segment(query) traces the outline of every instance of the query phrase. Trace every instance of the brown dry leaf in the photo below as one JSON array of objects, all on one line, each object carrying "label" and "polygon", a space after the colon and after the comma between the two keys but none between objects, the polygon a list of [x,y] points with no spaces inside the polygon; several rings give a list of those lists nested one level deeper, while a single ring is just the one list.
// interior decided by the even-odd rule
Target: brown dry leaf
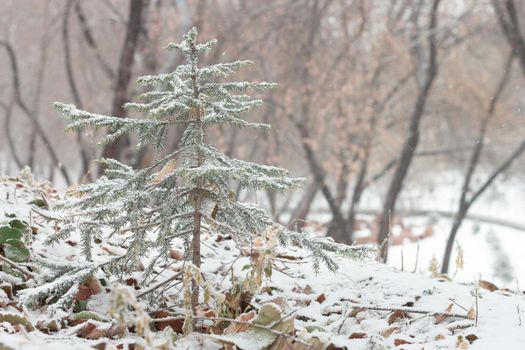
[{"label": "brown dry leaf", "polygon": [[446,338],[445,335],[441,334],[437,334],[439,335],[436,335],[434,339],[437,340],[442,340]]},{"label": "brown dry leaf", "polygon": [[343,347],[337,346],[332,343],[331,343],[325,348],[323,349],[328,350],[346,350],[346,347]]},{"label": "brown dry leaf", "polygon": [[468,319],[471,320],[475,320],[476,318],[476,310],[474,306],[470,308],[467,314]]},{"label": "brown dry leaf", "polygon": [[217,317],[216,313],[212,310],[207,310],[203,312],[203,316],[208,318],[212,318]]},{"label": "brown dry leaf", "polygon": [[[184,319],[180,318],[182,319],[169,320],[165,321],[157,321],[155,322],[155,326],[158,330],[162,330],[166,328],[167,327],[171,327],[174,332],[178,333],[182,333],[183,329]],[[159,319],[166,318],[172,316],[168,311],[163,310],[155,313],[154,318]]]},{"label": "brown dry leaf", "polygon": [[108,246],[102,246],[102,250],[110,255],[114,256],[121,255],[115,251],[114,248],[112,248]]},{"label": "brown dry leaf", "polygon": [[470,334],[464,337],[466,338],[464,339],[468,340],[471,345],[476,339],[477,341],[478,337],[474,334]]},{"label": "brown dry leaf", "polygon": [[405,344],[412,344],[412,343],[403,339],[395,339],[394,341],[394,345],[397,346]]},{"label": "brown dry leaf", "polygon": [[99,282],[96,278],[91,278],[88,284],[86,285],[89,287],[92,292],[92,294],[96,294],[100,293],[101,289],[101,286]]},{"label": "brown dry leaf", "polygon": [[100,329],[96,328],[92,330],[89,334],[86,335],[86,339],[99,339],[104,337],[107,338],[119,338],[123,336],[125,332],[125,327],[116,325],[106,329]]},{"label": "brown dry leaf", "polygon": [[367,310],[364,308],[357,308],[355,309],[351,312],[349,313],[349,317],[356,317],[358,313],[365,311]]},{"label": "brown dry leaf", "polygon": [[366,333],[356,332],[350,335],[348,339],[362,339],[367,338],[367,334]]},{"label": "brown dry leaf", "polygon": [[305,344],[299,343],[287,338],[282,337],[278,337],[274,343],[267,349],[270,350],[308,350],[317,349],[322,347],[322,345],[319,347],[310,346]]},{"label": "brown dry leaf", "polygon": [[270,300],[270,302],[275,304],[279,306],[282,310],[284,310],[288,309],[288,305],[284,297],[279,296],[279,297],[274,298]]},{"label": "brown dry leaf", "polygon": [[482,288],[486,289],[492,292],[493,292],[499,289],[496,285],[492,283],[485,280],[480,280],[479,282],[479,286]]},{"label": "brown dry leaf", "polygon": [[138,281],[134,278],[129,278],[125,280],[126,285],[132,287],[134,287],[137,291],[139,288]]},{"label": "brown dry leaf", "polygon": [[402,310],[395,310],[390,316],[388,320],[388,323],[391,324],[395,322],[400,318],[409,318],[408,314],[404,311]]},{"label": "brown dry leaf", "polygon": [[80,285],[77,292],[76,297],[75,295],[75,300],[82,301],[87,301],[93,294],[91,290],[88,286],[82,285]]},{"label": "brown dry leaf", "polygon": [[183,260],[184,258],[184,253],[180,250],[176,249],[172,249],[170,252],[170,258],[174,259],[175,260]]},{"label": "brown dry leaf", "polygon": [[88,321],[89,322],[85,322],[83,327],[79,328],[76,332],[76,335],[79,337],[83,338],[85,337],[93,331],[96,327],[96,325]]},{"label": "brown dry leaf", "polygon": [[170,161],[169,160],[154,178],[153,177],[152,183],[154,184],[158,184],[161,182],[176,169],[176,162],[173,160]]},{"label": "brown dry leaf", "polygon": [[394,333],[398,332],[400,330],[399,327],[395,326],[391,327],[390,327],[382,331],[381,334],[384,338],[388,338],[389,337]]},{"label": "brown dry leaf", "polygon": [[[250,326],[246,324],[235,323],[231,323],[224,331],[226,333],[236,333],[246,331]],[[250,312],[243,314],[242,314],[236,318],[236,320],[244,322],[248,322],[251,320],[255,318],[256,314],[255,310],[251,310]]]},{"label": "brown dry leaf", "polygon": [[452,309],[453,305],[452,302],[445,310],[443,314],[439,314],[434,316],[436,320],[436,323],[439,324],[443,322],[446,318],[447,316],[444,314],[450,313]]},{"label": "brown dry leaf", "polygon": [[322,304],[326,299],[326,297],[324,293],[323,293],[319,295],[315,300],[320,304]]}]

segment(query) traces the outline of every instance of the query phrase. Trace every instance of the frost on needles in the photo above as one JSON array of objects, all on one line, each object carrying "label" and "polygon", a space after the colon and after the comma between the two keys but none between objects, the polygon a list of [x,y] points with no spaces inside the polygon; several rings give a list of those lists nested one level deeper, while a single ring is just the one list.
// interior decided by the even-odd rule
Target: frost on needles
[{"label": "frost on needles", "polygon": [[[67,129],[80,130],[87,127],[108,128],[101,144],[109,143],[126,133],[136,132],[139,147],[150,145],[160,152],[165,148],[169,128],[178,124],[186,127],[178,149],[160,158],[152,165],[143,169],[134,169],[113,159],[101,159],[105,172],[96,182],[79,186],[59,208],[65,215],[65,220],[59,231],[48,239],[50,244],[62,240],[78,229],[82,238],[82,252],[88,262],[92,260],[92,241],[118,234],[127,238],[126,252],[105,264],[104,270],[124,276],[137,268],[141,262],[147,262],[142,282],[146,284],[151,279],[155,266],[168,257],[173,239],[182,239],[185,244],[185,258],[198,268],[201,264],[200,239],[202,233],[232,235],[240,248],[248,246],[252,240],[270,228],[279,231],[279,240],[284,244],[292,242],[308,249],[316,269],[322,262],[331,270],[338,268],[330,254],[335,253],[350,257],[359,258],[370,253],[370,249],[340,245],[330,240],[317,238],[291,231],[273,222],[264,210],[254,205],[236,201],[231,184],[238,184],[243,188],[256,190],[263,189],[284,191],[300,186],[305,179],[289,177],[285,169],[230,158],[212,145],[206,136],[206,130],[223,125],[234,127],[268,130],[270,125],[246,121],[242,115],[262,104],[262,100],[250,97],[247,92],[251,90],[267,90],[277,87],[273,83],[227,82],[222,80],[240,69],[252,64],[251,60],[205,66],[199,66],[199,58],[216,44],[215,40],[202,44],[197,42],[197,31],[194,27],[184,37],[182,43],[169,45],[167,49],[179,51],[185,58],[185,63],[177,67],[173,73],[140,77],[137,83],[151,89],[142,95],[143,103],[126,103],[125,108],[142,112],[144,117],[135,119],[95,114],[77,109],[74,105],[55,103],[56,108],[71,121]],[[75,288],[72,278],[86,278],[78,269],[66,274],[65,289]],[[196,305],[198,298],[198,286],[193,285],[192,308]]]}]

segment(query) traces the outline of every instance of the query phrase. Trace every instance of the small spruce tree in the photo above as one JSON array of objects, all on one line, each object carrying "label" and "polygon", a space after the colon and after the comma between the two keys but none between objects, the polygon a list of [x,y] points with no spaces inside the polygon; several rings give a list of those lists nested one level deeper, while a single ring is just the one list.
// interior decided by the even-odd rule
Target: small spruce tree
[{"label": "small spruce tree", "polygon": [[[149,261],[143,276],[146,282],[159,261],[169,256],[172,241],[176,238],[184,239],[186,259],[199,268],[201,263],[200,240],[203,233],[220,233],[233,236],[238,246],[248,245],[252,239],[271,227],[277,228],[282,244],[292,241],[310,250],[316,269],[322,261],[331,270],[336,270],[336,264],[326,252],[334,252],[353,257],[361,257],[371,252],[366,249],[339,245],[330,240],[316,238],[291,231],[274,223],[264,210],[253,205],[236,201],[230,186],[236,183],[247,189],[265,189],[283,191],[299,186],[304,179],[289,177],[287,171],[281,168],[232,159],[207,142],[206,130],[220,125],[267,130],[270,125],[248,122],[240,116],[262,104],[262,100],[252,98],[245,93],[249,90],[268,90],[277,86],[271,83],[225,82],[220,80],[253,63],[247,60],[199,67],[199,57],[214,46],[215,40],[202,44],[197,42],[197,30],[193,27],[179,44],[170,44],[167,48],[176,50],[184,55],[185,63],[179,66],[172,73],[138,78],[138,84],[152,88],[141,96],[145,103],[127,103],[125,108],[143,112],[146,117],[137,119],[100,115],[80,110],[73,105],[56,103],[56,108],[72,121],[67,128],[77,130],[87,127],[106,127],[108,131],[101,143],[110,143],[125,133],[136,132],[139,148],[149,144],[159,151],[165,147],[169,128],[176,125],[185,125],[185,130],[178,149],[162,157],[151,166],[138,170],[112,159],[100,160],[106,172],[94,183],[79,186],[61,206],[66,218],[60,230],[49,238],[49,243],[61,241],[78,229],[82,238],[83,253],[87,260],[91,260],[91,249],[94,239],[107,237],[117,233],[127,235],[129,240],[124,254],[112,260],[105,268],[118,273],[130,273],[144,257]],[[74,289],[74,276],[86,277],[78,269],[67,274],[67,284],[55,284],[55,291],[62,293]],[[199,297],[198,285],[192,281],[191,307],[194,313]],[[67,305],[63,299],[60,305]]]}]

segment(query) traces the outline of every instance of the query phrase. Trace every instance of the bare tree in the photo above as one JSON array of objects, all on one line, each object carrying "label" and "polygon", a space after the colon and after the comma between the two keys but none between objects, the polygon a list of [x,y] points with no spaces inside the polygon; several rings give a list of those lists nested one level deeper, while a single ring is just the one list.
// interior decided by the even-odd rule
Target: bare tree
[{"label": "bare tree", "polygon": [[[489,105],[488,110],[480,125],[479,133],[475,141],[475,147],[472,153],[466,172],[461,191],[459,204],[447,242],[442,265],[442,273],[447,273],[449,266],[452,249],[458,231],[471,206],[496,177],[497,173],[490,176],[486,183],[478,189],[474,191],[471,183],[476,169],[481,158],[486,141],[486,135],[489,124],[495,113],[498,100],[499,100],[509,79],[514,54],[512,52],[506,61],[504,72],[500,81],[497,86]],[[500,167],[497,169],[505,170],[505,167]]]},{"label": "bare tree", "polygon": [[[418,73],[420,77],[420,87],[416,98],[416,102],[409,123],[409,130],[402,148],[400,157],[395,169],[393,177],[388,188],[380,219],[380,223],[378,235],[378,241],[380,244],[386,242],[390,229],[390,220],[394,212],[396,202],[413,159],[415,151],[419,143],[420,131],[420,124],[424,114],[425,108],[430,91],[438,71],[436,38],[437,18],[437,9],[441,0],[433,0],[430,13],[430,19],[428,29],[428,52],[425,62],[420,62],[421,66]],[[380,255],[385,261],[387,257],[388,244],[384,244]]]},{"label": "bare tree", "polygon": [[59,169],[67,184],[71,184],[71,178],[66,168],[59,159],[58,155],[51,142],[48,136],[44,130],[35,113],[23,99],[22,94],[20,80],[20,75],[18,67],[18,60],[15,52],[12,46],[8,41],[0,40],[0,46],[4,47],[7,53],[11,67],[13,91],[16,103],[30,121],[36,132],[36,133],[41,139],[55,167]]},{"label": "bare tree", "polygon": [[508,0],[502,1],[492,0],[492,4],[494,9],[502,31],[508,42],[511,48],[511,53],[508,58],[503,76],[491,100],[486,117],[482,121],[476,146],[471,157],[463,185],[459,203],[459,207],[454,220],[445,250],[442,267],[442,273],[448,272],[452,248],[458,231],[461,226],[463,220],[472,204],[483,194],[498,177],[511,167],[514,162],[525,152],[525,139],[521,142],[507,158],[492,172],[477,190],[471,190],[471,181],[482,154],[488,125],[495,112],[497,103],[509,78],[512,60],[515,54],[517,57],[524,77],[525,75],[525,39],[521,32],[516,7],[513,0]]}]

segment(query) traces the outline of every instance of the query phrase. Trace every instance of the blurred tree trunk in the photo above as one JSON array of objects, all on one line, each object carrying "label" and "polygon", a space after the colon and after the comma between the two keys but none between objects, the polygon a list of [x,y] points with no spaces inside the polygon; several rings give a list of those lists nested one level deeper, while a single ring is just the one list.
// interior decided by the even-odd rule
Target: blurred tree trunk
[{"label": "blurred tree trunk", "polygon": [[460,197],[459,204],[447,242],[441,270],[443,274],[448,272],[451,254],[455,238],[469,209],[472,205],[475,199],[479,196],[472,192],[471,185],[472,179],[481,157],[484,148],[488,126],[490,121],[494,115],[497,103],[503,92],[509,78],[512,62],[514,56],[511,52],[507,61],[502,78],[498,85],[492,98],[487,112],[481,123],[478,136],[475,141],[476,146],[471,156],[462,187]]},{"label": "blurred tree trunk", "polygon": [[509,168],[516,159],[520,157],[525,150],[525,139],[518,146],[499,167],[495,169],[483,184],[477,191],[472,191],[470,187],[473,174],[476,168],[483,150],[488,123],[494,114],[497,102],[501,95],[508,80],[513,56],[517,55],[523,75],[525,76],[525,40],[520,30],[517,10],[513,0],[500,1],[498,0],[491,0],[502,31],[511,47],[511,53],[507,61],[504,74],[495,92],[488,109],[487,115],[482,122],[476,146],[471,158],[466,174],[461,193],[458,211],[454,220],[452,228],[448,238],[441,269],[443,273],[447,273],[449,268],[452,248],[458,231],[470,207],[493,182],[497,177]]},{"label": "blurred tree trunk", "polygon": [[423,66],[420,72],[422,84],[418,92],[414,109],[410,119],[410,123],[407,137],[403,145],[401,153],[393,177],[389,186],[380,219],[380,223],[378,235],[378,243],[382,245],[381,254],[381,258],[386,262],[388,249],[388,237],[390,230],[390,224],[391,218],[394,214],[395,206],[398,196],[402,189],[403,184],[413,159],[415,151],[419,143],[420,131],[420,123],[423,117],[427,100],[438,70],[437,63],[437,51],[435,33],[437,26],[437,9],[441,0],[434,0],[431,7],[428,31],[428,43],[429,47],[426,62],[420,62]]},{"label": "blurred tree trunk", "polygon": [[[120,57],[114,89],[114,94],[111,115],[123,117],[127,114],[122,105],[129,99],[128,92],[131,79],[132,69],[138,40],[142,25],[142,14],[145,3],[144,0],[130,0],[129,5],[129,13],[124,42]],[[113,142],[104,147],[102,153],[102,158],[113,158],[118,160],[122,159],[122,154],[124,150],[129,144],[129,137],[122,136],[118,138]],[[99,175],[104,170],[99,167]]]},{"label": "blurred tree trunk", "polygon": [[521,32],[519,20],[519,13],[513,0],[492,0],[493,7],[500,25],[500,27],[509,44],[519,60],[522,71],[525,75],[525,40]]}]

